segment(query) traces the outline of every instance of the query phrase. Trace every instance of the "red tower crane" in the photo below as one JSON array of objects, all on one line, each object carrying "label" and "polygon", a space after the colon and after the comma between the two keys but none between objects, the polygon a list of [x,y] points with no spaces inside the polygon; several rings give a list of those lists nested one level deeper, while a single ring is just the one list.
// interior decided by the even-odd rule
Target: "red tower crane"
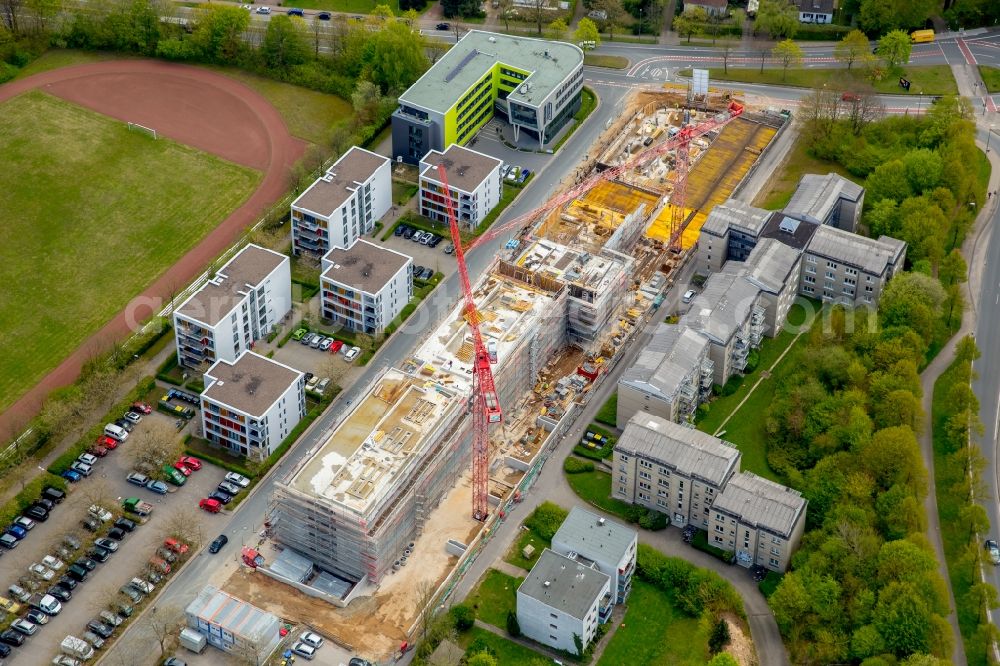
[{"label": "red tower crane", "polygon": [[[489,458],[489,425],[502,422],[502,412],[490,363],[490,357],[479,330],[479,317],[474,300],[459,229],[447,177],[447,166],[442,162],[437,168],[444,189],[443,198],[447,212],[450,231],[457,261],[465,304],[465,313],[474,341],[473,384],[470,405],[473,418],[473,519],[485,520],[489,513],[488,492]],[[621,174],[635,169],[672,150],[676,150],[675,183],[671,202],[672,208],[670,247],[675,246],[688,221],[685,211],[689,148],[691,141],[725,125],[743,113],[744,106],[732,101],[725,111],[702,123],[683,127],[677,135],[655,147],[641,152],[618,166],[592,175],[574,187],[554,197],[540,207],[488,230],[469,246],[470,250],[491,239],[523,226],[580,196],[601,182],[614,179]]]},{"label": "red tower crane", "polygon": [[451,192],[447,177],[446,165],[442,163],[437,166],[444,189],[443,198],[446,206],[451,236],[455,251],[465,304],[465,315],[472,334],[474,345],[472,394],[470,403],[473,417],[473,476],[472,483],[473,505],[472,515],[475,520],[485,520],[489,512],[488,495],[489,457],[489,425],[502,422],[502,413],[491,368],[489,353],[483,341],[479,327],[479,318],[468,273],[459,227],[451,197]]}]

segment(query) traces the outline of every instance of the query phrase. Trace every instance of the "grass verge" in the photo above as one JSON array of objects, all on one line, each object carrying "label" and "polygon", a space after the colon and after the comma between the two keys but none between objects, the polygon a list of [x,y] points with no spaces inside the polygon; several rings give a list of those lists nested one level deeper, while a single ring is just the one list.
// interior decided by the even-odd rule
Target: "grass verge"
[{"label": "grass verge", "polygon": [[616,390],[598,411],[594,418],[598,422],[613,427],[617,427],[617,411],[618,395]]},{"label": "grass verge", "polygon": [[[8,406],[105,323],[150,282],[178,260],[241,203],[257,185],[261,174],[166,139],[153,140],[144,134],[129,131],[123,123],[34,90],[3,103],[0,115],[0,180],[7,188],[0,202],[0,218],[6,221],[0,233],[0,279],[7,288],[0,302],[0,327],[5,332],[0,347],[0,410]],[[71,277],[62,266],[73,266]],[[66,174],[86,175],[67,179]]]},{"label": "grass verge", "polygon": [[550,661],[536,652],[488,631],[478,627],[474,627],[459,636],[458,642],[461,647],[466,650],[466,658],[483,651],[489,651],[495,658],[495,663],[506,666],[506,665],[523,664],[527,665]]},{"label": "grass verge", "polygon": [[578,496],[602,510],[619,517],[627,522],[632,522],[634,511],[633,506],[625,502],[611,497],[611,475],[601,470],[571,474],[566,474],[566,480]]},{"label": "grass verge", "polygon": [[465,603],[475,608],[478,619],[501,629],[505,630],[508,612],[516,612],[517,599],[516,592],[524,578],[516,578],[494,569],[488,569],[484,574],[475,590],[467,598]]},{"label": "grass verge", "polygon": [[[925,95],[949,95],[959,93],[950,66],[944,65],[908,66],[902,73],[886,77],[884,80],[872,83],[859,71],[849,71],[841,68],[819,69],[783,69],[765,68],[762,73],[758,67],[735,68],[725,72],[720,68],[711,68],[709,76],[712,80],[813,88],[828,88],[845,91],[870,88],[879,93],[907,95],[914,98],[915,104],[921,92]],[[911,80],[910,92],[906,93],[897,83],[900,76]],[[679,74],[689,76],[690,70],[682,70]]]},{"label": "grass verge", "polygon": [[584,65],[616,69],[625,69],[629,67],[630,61],[626,58],[621,56],[599,55],[588,53],[584,57]]},{"label": "grass verge", "polygon": [[1000,68],[994,66],[984,65],[978,65],[980,75],[989,93],[1000,92]]}]

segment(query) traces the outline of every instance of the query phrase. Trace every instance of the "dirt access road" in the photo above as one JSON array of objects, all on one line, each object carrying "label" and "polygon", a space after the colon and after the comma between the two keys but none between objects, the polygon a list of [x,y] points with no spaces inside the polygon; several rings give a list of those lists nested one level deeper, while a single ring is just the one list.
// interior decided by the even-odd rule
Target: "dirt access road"
[{"label": "dirt access road", "polygon": [[131,334],[129,323],[147,318],[179,288],[184,287],[287,190],[290,169],[306,150],[307,143],[290,135],[281,115],[264,97],[235,79],[204,69],[179,64],[137,59],[94,63],[53,70],[0,86],[0,103],[29,90],[38,89],[103,114],[156,129],[159,134],[242,165],[261,170],[264,174],[259,186],[240,207],[163,274],[149,277],[151,283],[128,306],[0,415],[0,431],[6,435],[18,432],[38,410],[48,393],[75,380],[85,360]]}]

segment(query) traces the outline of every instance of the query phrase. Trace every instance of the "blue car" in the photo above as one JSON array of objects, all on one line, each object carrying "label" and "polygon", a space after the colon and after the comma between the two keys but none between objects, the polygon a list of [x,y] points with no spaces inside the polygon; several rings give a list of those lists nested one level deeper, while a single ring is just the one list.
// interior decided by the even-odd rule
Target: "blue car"
[{"label": "blue car", "polygon": [[82,477],[79,473],[74,470],[66,470],[61,474],[62,478],[74,483],[79,481]]},{"label": "blue car", "polygon": [[521,173],[518,179],[518,183],[524,183],[531,174],[531,171],[527,169],[522,169]]},{"label": "blue car", "polygon": [[303,9],[293,8],[287,11],[287,15],[291,16],[304,17]]},{"label": "blue car", "polygon": [[24,539],[27,534],[27,530],[19,525],[13,524],[6,529],[6,533],[10,534],[19,540]]}]

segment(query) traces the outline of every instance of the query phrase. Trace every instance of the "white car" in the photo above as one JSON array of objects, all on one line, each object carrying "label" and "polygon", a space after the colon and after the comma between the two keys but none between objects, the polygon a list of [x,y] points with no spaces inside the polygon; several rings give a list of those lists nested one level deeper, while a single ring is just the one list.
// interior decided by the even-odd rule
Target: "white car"
[{"label": "white car", "polygon": [[315,657],[316,648],[304,643],[300,642],[294,645],[292,652],[297,655],[302,657],[307,660],[311,660]]},{"label": "white car", "polygon": [[34,563],[28,567],[29,572],[45,581],[50,581],[55,575],[54,571],[38,563]]},{"label": "white car", "polygon": [[47,567],[55,571],[58,571],[62,569],[64,565],[63,561],[58,558],[51,555],[46,555],[42,560],[42,564]]},{"label": "white car", "polygon": [[64,654],[54,657],[51,663],[55,666],[82,666],[80,661],[69,656]]},{"label": "white car", "polygon": [[24,516],[20,516],[13,522],[27,531],[29,531],[34,528],[35,522],[31,519]]},{"label": "white car", "polygon": [[345,355],[345,359],[347,362],[351,362],[357,358],[360,354],[360,348],[354,345]]},{"label": "white car", "polygon": [[520,174],[521,170],[521,166],[513,166],[508,173],[505,180],[511,181],[515,181]]},{"label": "white car", "polygon": [[693,299],[696,293],[694,290],[689,290],[685,292],[681,300],[685,303],[690,303]]},{"label": "white car", "polygon": [[306,390],[313,390],[315,386],[319,381],[319,377],[314,375],[312,378],[310,378],[306,384]]},{"label": "white car", "polygon": [[128,411],[123,417],[132,423],[137,424],[142,420],[142,415],[134,411]]},{"label": "white car", "polygon": [[237,473],[233,472],[230,472],[225,475],[225,481],[235,484],[242,488],[248,487],[250,483],[249,479]]},{"label": "white car", "polygon": [[90,515],[104,522],[108,522],[113,518],[113,514],[105,508],[95,504],[89,507],[88,512]]},{"label": "white car", "polygon": [[269,15],[271,12],[270,8],[266,6],[261,6],[256,9],[256,13],[260,15]]},{"label": "white car", "polygon": [[141,592],[147,595],[152,593],[156,587],[152,584],[139,578],[133,578],[130,582],[131,586]]},{"label": "white car", "polygon": [[307,631],[300,636],[299,641],[308,645],[316,649],[320,648],[323,644],[324,640],[320,635]]}]

